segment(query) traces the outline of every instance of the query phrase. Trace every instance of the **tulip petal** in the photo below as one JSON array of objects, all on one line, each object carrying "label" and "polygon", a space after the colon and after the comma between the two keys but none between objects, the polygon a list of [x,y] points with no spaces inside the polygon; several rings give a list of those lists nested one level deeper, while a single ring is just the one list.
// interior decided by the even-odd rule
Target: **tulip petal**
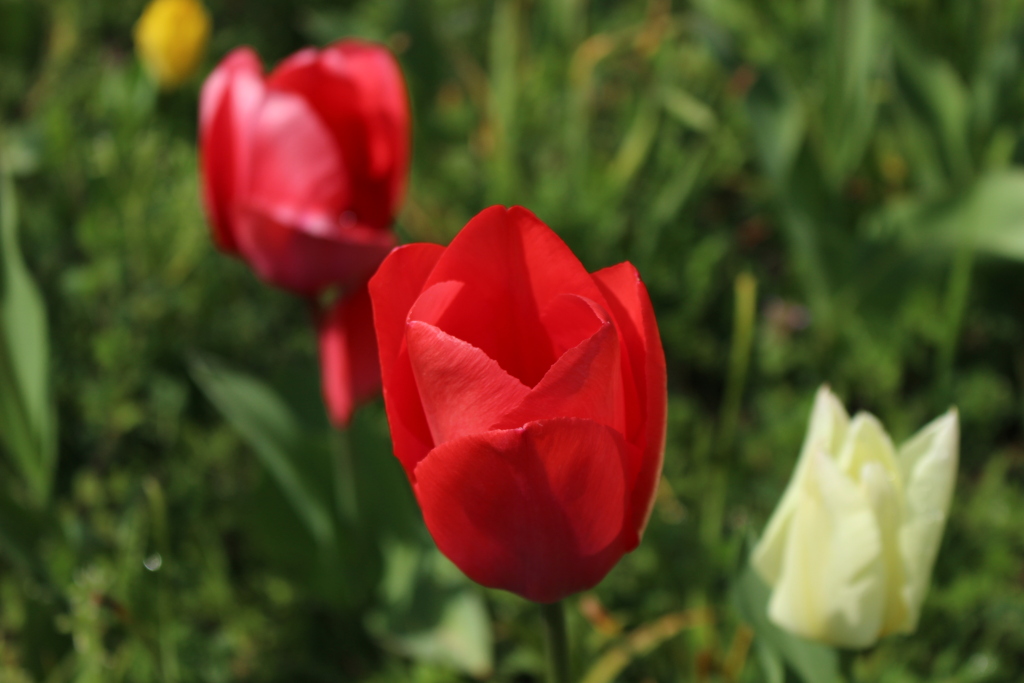
[{"label": "tulip petal", "polygon": [[647,393],[648,333],[645,324],[645,306],[650,309],[650,303],[636,270],[628,261],[597,271],[592,277],[609,304],[608,311],[614,321],[622,342],[623,366],[626,376],[634,387],[630,393],[636,398],[627,403],[627,422],[637,431],[626,435],[630,442],[643,444],[647,435],[642,431],[646,426],[647,403],[650,398]]},{"label": "tulip petal", "polygon": [[903,504],[903,485],[896,458],[895,449],[890,438],[882,425],[874,416],[867,413],[858,413],[851,421],[836,460],[837,465],[851,480],[858,482],[867,495],[875,513],[880,533],[882,562],[884,571],[884,614],[879,636],[899,629],[906,620],[907,605],[900,591],[904,581],[904,570],[899,548],[899,530]]},{"label": "tulip petal", "polygon": [[431,435],[420,401],[405,342],[407,316],[420,294],[426,281],[445,249],[440,245],[420,243],[398,247],[388,255],[369,282],[369,288],[378,343],[386,409],[395,454],[402,463],[411,481],[415,481],[414,471],[416,465],[433,447]]},{"label": "tulip petal", "polygon": [[334,424],[340,427],[347,426],[356,405],[372,397],[380,390],[381,378],[371,305],[366,285],[358,288],[334,304],[318,325],[318,334],[323,394],[330,418]]},{"label": "tulip petal", "polygon": [[786,541],[781,575],[774,586],[769,604],[769,616],[779,626],[805,637],[844,647],[861,648],[872,644],[878,637],[884,613],[885,581],[881,541],[876,516],[867,497],[857,484],[845,475],[829,455],[820,450],[812,453],[808,463],[807,474],[797,492],[799,498]]},{"label": "tulip petal", "polygon": [[245,205],[272,216],[275,220],[321,237],[337,237],[339,224],[350,201],[349,171],[343,163],[331,134],[308,103],[298,96],[271,91],[261,107],[252,137],[252,167],[247,195],[241,198]]},{"label": "tulip petal", "polygon": [[392,250],[380,265],[377,271],[371,279],[368,286],[374,313],[374,318],[381,358],[382,375],[387,378],[393,370],[393,364],[405,342],[406,323],[411,310],[423,291],[424,284],[445,250],[444,246],[428,243],[417,243],[400,246]]},{"label": "tulip petal", "polygon": [[837,453],[836,460],[839,467],[854,481],[860,481],[860,476],[864,466],[870,463],[876,463],[883,467],[897,491],[903,490],[902,479],[896,459],[896,451],[890,438],[881,423],[870,413],[857,413],[850,423],[842,446]]},{"label": "tulip petal", "polygon": [[433,450],[417,467],[415,489],[427,526],[442,552],[475,581],[486,586],[508,590],[538,602],[551,602],[596,585],[626,551],[621,538],[627,495],[624,478],[625,443],[618,432],[591,421],[565,418],[533,422],[519,429],[479,433],[450,441]]},{"label": "tulip petal", "polygon": [[346,231],[344,239],[318,236],[296,228],[262,211],[253,209],[239,214],[238,245],[246,260],[262,279],[301,295],[314,296],[326,288],[333,286],[348,288],[359,286],[369,278],[394,245],[394,236],[385,232],[354,227]]},{"label": "tulip petal", "polygon": [[416,300],[408,314],[408,321],[414,320],[436,326],[438,322],[456,300],[459,294],[464,287],[466,283],[451,281],[436,284],[425,289]]},{"label": "tulip petal", "polygon": [[902,593],[905,578],[904,565],[900,550],[900,527],[902,512],[902,497],[897,482],[880,462],[870,462],[863,465],[860,474],[860,483],[874,511],[880,535],[881,547],[881,556],[884,572],[884,614],[879,636],[899,631],[907,619],[908,609]]},{"label": "tulip petal", "polygon": [[599,305],[584,297],[574,294],[563,294],[554,298],[542,312],[541,321],[551,342],[554,357],[559,358],[566,352],[593,336],[612,317]]},{"label": "tulip petal", "polygon": [[626,430],[624,398],[622,380],[621,355],[617,331],[605,312],[590,302],[591,316],[605,319],[594,334],[566,352],[553,364],[544,377],[532,390],[527,390],[499,419],[487,425],[493,429],[506,429],[518,427],[535,420],[562,417],[573,417],[591,420],[612,428],[624,435]]},{"label": "tulip petal", "polygon": [[409,154],[410,109],[401,70],[391,53],[381,46],[354,40],[346,40],[334,44],[319,52],[312,49],[304,50],[283,61],[268,78],[268,85],[276,90],[297,94],[310,103],[335,139],[335,147],[340,150],[352,187],[350,207],[361,224],[380,229],[388,228],[404,190]]},{"label": "tulip petal", "polygon": [[470,221],[454,239],[440,259],[426,286],[448,281],[467,282],[456,301],[436,323],[440,329],[479,348],[527,386],[534,387],[557,359],[552,342],[540,316],[557,296],[568,293],[584,296],[604,307],[604,298],[580,262],[559,237],[527,210],[517,207],[508,209],[498,206],[484,210]]},{"label": "tulip petal", "polygon": [[827,385],[822,385],[816,395],[807,434],[801,450],[801,459],[805,453],[819,450],[823,450],[832,455],[838,454],[846,438],[850,425],[850,418],[842,403],[830,389]]},{"label": "tulip petal", "polygon": [[627,383],[624,388],[627,425],[637,425],[632,432],[626,433],[627,439],[635,446],[628,479],[632,496],[631,520],[636,531],[634,548],[649,519],[662,469],[666,434],[667,392],[666,362],[655,315],[647,290],[633,265],[626,262],[599,271],[593,275],[593,280],[603,294],[621,339],[623,375]]},{"label": "tulip petal", "polygon": [[409,356],[424,411],[435,445],[486,430],[502,415],[521,403],[530,390],[480,350],[465,342],[455,338],[424,322],[412,320],[407,323],[406,337]]},{"label": "tulip petal", "polygon": [[245,181],[245,172],[250,166],[248,158],[250,135],[265,94],[259,57],[250,48],[238,48],[228,55],[211,74],[203,85],[200,98],[199,130],[203,197],[215,240],[219,248],[230,253],[237,252],[234,218],[234,203]]},{"label": "tulip petal", "polygon": [[793,474],[782,497],[752,554],[752,564],[768,585],[775,585],[780,576],[792,519],[801,498],[801,494],[813,454],[818,452],[837,453],[849,427],[849,418],[843,405],[827,386],[823,385],[817,391],[811,413],[810,424]]},{"label": "tulip petal", "polygon": [[900,532],[900,546],[905,570],[905,583],[902,590],[909,611],[903,631],[913,631],[916,627],[945,525],[953,494],[958,464],[959,444],[959,427],[957,410],[953,409],[926,426],[901,447],[898,458],[904,481],[906,507],[903,527]]}]

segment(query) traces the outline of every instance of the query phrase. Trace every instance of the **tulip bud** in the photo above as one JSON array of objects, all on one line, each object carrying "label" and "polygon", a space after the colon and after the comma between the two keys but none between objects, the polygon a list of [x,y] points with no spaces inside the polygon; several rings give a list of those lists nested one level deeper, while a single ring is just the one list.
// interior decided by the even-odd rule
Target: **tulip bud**
[{"label": "tulip bud", "polygon": [[768,609],[770,619],[781,627],[802,636],[841,647],[865,648],[887,634],[912,632],[916,628],[951,501],[957,469],[959,433],[958,416],[955,408],[930,423],[896,450],[881,424],[870,414],[860,413],[850,419],[840,401],[824,386],[817,393],[809,428],[793,477],[752,557],[753,566],[773,589]]},{"label": "tulip bud", "polygon": [[395,456],[402,462],[437,547],[474,581],[547,604],[596,585],[624,555],[637,547],[649,518],[664,459],[667,396],[665,359],[651,301],[637,271],[628,261],[590,274],[557,235],[528,210],[498,206],[481,211],[447,246],[412,244],[393,250],[370,281],[369,290],[378,344],[385,403]]},{"label": "tulip bud", "polygon": [[210,16],[202,4],[196,0],[154,0],[146,8],[134,27],[134,37],[137,53],[145,68],[163,89],[172,89],[184,83],[198,68],[208,42],[211,25]]}]

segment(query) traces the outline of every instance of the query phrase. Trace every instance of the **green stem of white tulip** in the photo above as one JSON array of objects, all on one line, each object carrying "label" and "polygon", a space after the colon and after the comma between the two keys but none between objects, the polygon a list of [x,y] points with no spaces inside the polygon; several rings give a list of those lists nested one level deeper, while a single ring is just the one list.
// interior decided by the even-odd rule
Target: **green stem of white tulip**
[{"label": "green stem of white tulip", "polygon": [[570,683],[570,661],[567,629],[563,603],[559,601],[554,603],[540,605],[542,615],[545,627],[545,634],[547,649],[549,683]]},{"label": "green stem of white tulip", "polygon": [[855,664],[858,656],[858,652],[852,650],[838,649],[839,666],[842,677],[844,683],[855,683],[856,679],[855,674]]}]

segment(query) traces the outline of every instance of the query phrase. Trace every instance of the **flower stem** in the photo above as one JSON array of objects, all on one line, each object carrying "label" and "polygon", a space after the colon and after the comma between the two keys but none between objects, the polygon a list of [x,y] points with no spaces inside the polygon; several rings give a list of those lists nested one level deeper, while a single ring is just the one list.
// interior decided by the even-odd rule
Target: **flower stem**
[{"label": "flower stem", "polygon": [[859,653],[852,650],[840,649],[838,652],[840,672],[842,676],[843,683],[855,683],[855,665]]},{"label": "flower stem", "polygon": [[734,287],[735,295],[735,306],[732,339],[726,385],[719,415],[720,419],[716,443],[716,449],[720,458],[729,457],[735,438],[742,401],[742,394],[748,370],[756,322],[757,281],[750,273],[744,272],[736,278]]},{"label": "flower stem", "polygon": [[354,526],[358,526],[359,512],[358,508],[356,476],[352,450],[348,430],[332,429],[332,435],[331,454],[333,467],[336,510],[341,520]]},{"label": "flower stem", "polygon": [[547,646],[549,677],[549,683],[570,683],[570,662],[567,630],[563,602],[540,605],[545,627],[545,635]]}]

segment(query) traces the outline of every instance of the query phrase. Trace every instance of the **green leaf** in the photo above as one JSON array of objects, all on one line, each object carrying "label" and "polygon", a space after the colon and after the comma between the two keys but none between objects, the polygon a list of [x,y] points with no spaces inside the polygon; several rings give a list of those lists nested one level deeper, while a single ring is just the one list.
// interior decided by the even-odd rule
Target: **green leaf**
[{"label": "green leaf", "polygon": [[0,156],[3,160],[3,167],[5,172],[14,177],[29,175],[35,172],[40,166],[40,141],[26,131],[9,128],[6,128],[4,137],[0,143]]},{"label": "green leaf", "polygon": [[276,393],[262,382],[250,376],[230,369],[208,357],[193,358],[190,363],[191,374],[197,384],[244,440],[250,445],[281,489],[318,543],[329,547],[335,543],[335,531],[329,507],[301,475],[294,463],[297,458],[302,458],[308,447],[297,419]]},{"label": "green leaf", "polygon": [[756,643],[756,650],[758,661],[762,669],[766,683],[785,683],[785,667],[780,654],[774,649],[762,640]]},{"label": "green leaf", "polygon": [[493,636],[490,617],[480,590],[472,584],[434,548],[417,543],[396,543],[385,548],[385,573],[380,590],[383,605],[369,614],[366,621],[368,630],[388,650],[417,660],[451,666],[476,677],[487,677],[493,669]]},{"label": "green leaf", "polygon": [[839,187],[860,162],[871,136],[879,103],[877,88],[873,87],[879,60],[886,52],[879,36],[879,16],[873,0],[840,0],[829,5],[832,15],[831,31],[829,40],[831,74],[824,84],[825,90],[823,105],[823,134],[820,141],[823,154],[822,161],[833,187]]},{"label": "green leaf", "polygon": [[3,438],[36,503],[43,504],[48,499],[56,460],[56,413],[49,380],[49,339],[45,305],[41,294],[25,264],[19,247],[17,233],[17,210],[13,182],[4,170],[0,175],[0,259],[3,271],[3,295],[0,301],[0,422]]},{"label": "green leaf", "polygon": [[665,86],[661,93],[661,101],[666,111],[681,124],[701,133],[710,133],[717,127],[718,121],[714,111],[705,103],[682,88],[671,86]]},{"label": "green leaf", "polygon": [[[758,658],[766,672],[766,680],[778,680],[777,665],[771,661],[780,656],[790,668],[798,674],[805,683],[841,683],[837,653],[830,647],[798,637],[779,628],[770,621],[767,614],[767,606],[770,595],[770,589],[749,565],[734,587],[733,599],[742,617],[754,630],[758,644]],[[760,648],[767,648],[767,653]],[[773,657],[772,651],[778,656]]]},{"label": "green leaf", "polygon": [[895,201],[874,218],[875,231],[881,233],[896,233],[914,247],[921,248],[970,249],[1015,260],[1024,260],[1024,171],[1015,169],[993,171],[983,176],[967,191],[955,196],[930,202]]},{"label": "green leaf", "polygon": [[784,185],[804,141],[807,127],[806,115],[798,94],[794,88],[780,79],[772,79],[766,76],[760,79],[750,91],[747,104],[755,143],[760,161],[768,176],[779,185]]},{"label": "green leaf", "polygon": [[897,60],[906,84],[909,97],[933,131],[935,138],[943,152],[950,179],[963,180],[970,177],[972,166],[969,140],[971,116],[969,93],[960,77],[950,63],[940,58],[932,57],[917,49],[906,33],[898,34],[895,42]]},{"label": "green leaf", "polygon": [[660,119],[659,110],[652,98],[644,98],[639,105],[633,120],[621,142],[616,154],[609,167],[608,175],[612,188],[617,192],[623,190],[635,176],[647,158],[656,136]]}]

